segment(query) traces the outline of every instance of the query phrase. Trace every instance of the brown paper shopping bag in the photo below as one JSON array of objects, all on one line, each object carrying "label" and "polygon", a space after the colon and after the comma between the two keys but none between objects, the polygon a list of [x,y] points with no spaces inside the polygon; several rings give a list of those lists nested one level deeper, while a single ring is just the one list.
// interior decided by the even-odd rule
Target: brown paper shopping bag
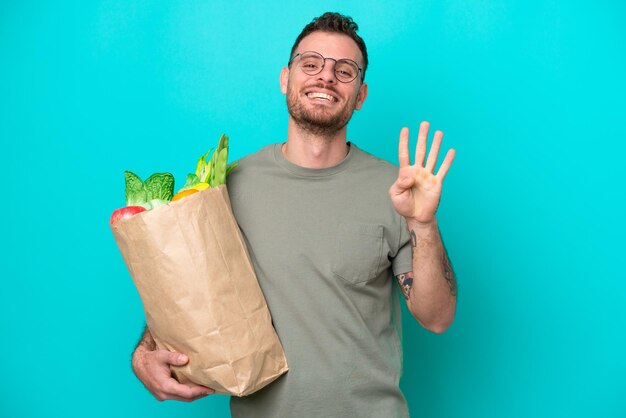
[{"label": "brown paper shopping bag", "polygon": [[159,348],[188,354],[189,361],[185,366],[172,368],[175,376],[181,383],[192,382],[214,388],[216,392],[242,396],[255,392],[271,382],[289,369],[278,337],[272,325],[270,314],[257,280],[241,234],[231,210],[226,186],[217,186],[115,223],[112,227],[114,236],[143,303],[147,324]]}]

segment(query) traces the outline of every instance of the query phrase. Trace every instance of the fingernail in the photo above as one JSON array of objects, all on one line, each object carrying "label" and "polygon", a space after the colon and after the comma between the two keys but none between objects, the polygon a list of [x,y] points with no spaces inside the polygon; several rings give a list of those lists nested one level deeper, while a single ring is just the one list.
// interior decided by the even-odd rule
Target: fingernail
[{"label": "fingernail", "polygon": [[186,361],[186,356],[182,354],[178,356],[178,360],[182,362],[185,361]]}]

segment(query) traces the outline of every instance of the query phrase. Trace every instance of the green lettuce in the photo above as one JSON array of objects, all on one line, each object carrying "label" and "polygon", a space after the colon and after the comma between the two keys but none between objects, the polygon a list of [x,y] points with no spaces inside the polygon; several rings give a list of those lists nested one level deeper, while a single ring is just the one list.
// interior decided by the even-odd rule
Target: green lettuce
[{"label": "green lettuce", "polygon": [[158,199],[168,201],[172,200],[174,189],[174,178],[172,174],[168,173],[154,173],[144,183],[146,189],[148,193],[148,200]]},{"label": "green lettuce", "polygon": [[152,208],[156,202],[169,202],[173,196],[174,190],[174,178],[172,174],[168,173],[156,173],[150,176],[145,182],[141,180],[139,176],[130,171],[125,171],[126,191],[126,206],[142,206],[148,209]]},{"label": "green lettuce", "polygon": [[142,180],[135,174],[130,171],[125,171],[125,182],[126,186],[125,190],[126,194],[126,206],[141,206],[148,201],[147,196],[147,191]]}]

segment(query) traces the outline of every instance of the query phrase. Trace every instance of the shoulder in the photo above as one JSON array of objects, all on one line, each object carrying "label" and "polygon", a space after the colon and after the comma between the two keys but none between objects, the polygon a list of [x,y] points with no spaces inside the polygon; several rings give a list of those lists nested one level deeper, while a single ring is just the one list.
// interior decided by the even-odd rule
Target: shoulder
[{"label": "shoulder", "polygon": [[254,152],[245,156],[240,159],[233,162],[237,164],[236,168],[229,174],[227,181],[229,186],[232,184],[239,183],[243,179],[259,173],[259,171],[271,164],[273,152],[275,144],[269,144]]},{"label": "shoulder", "polygon": [[359,172],[360,171],[369,178],[380,179],[385,183],[392,182],[395,180],[398,174],[398,166],[388,161],[378,157],[352,143],[355,148],[355,166]]},{"label": "shoulder", "polygon": [[236,161],[238,165],[245,168],[251,166],[262,164],[269,159],[270,155],[272,155],[275,144],[269,144],[252,153],[249,154]]}]

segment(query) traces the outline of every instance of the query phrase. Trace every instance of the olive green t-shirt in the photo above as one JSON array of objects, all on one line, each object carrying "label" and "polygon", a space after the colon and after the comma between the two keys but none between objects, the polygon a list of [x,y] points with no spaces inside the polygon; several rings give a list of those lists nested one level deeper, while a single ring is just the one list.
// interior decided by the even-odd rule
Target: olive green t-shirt
[{"label": "olive green t-shirt", "polygon": [[405,399],[399,388],[402,365],[400,303],[398,286],[393,276],[412,270],[410,239],[405,221],[392,207],[388,192],[398,173],[397,167],[371,155],[350,144],[349,153],[337,166],[321,169],[309,169],[292,164],[284,158],[280,144],[272,144],[241,160],[238,167],[229,175],[228,185],[233,211],[242,231],[277,332],[285,351],[290,370],[265,388],[247,397],[231,397],[232,417],[243,418],[321,417],[325,418],[408,417],[408,411]]}]

